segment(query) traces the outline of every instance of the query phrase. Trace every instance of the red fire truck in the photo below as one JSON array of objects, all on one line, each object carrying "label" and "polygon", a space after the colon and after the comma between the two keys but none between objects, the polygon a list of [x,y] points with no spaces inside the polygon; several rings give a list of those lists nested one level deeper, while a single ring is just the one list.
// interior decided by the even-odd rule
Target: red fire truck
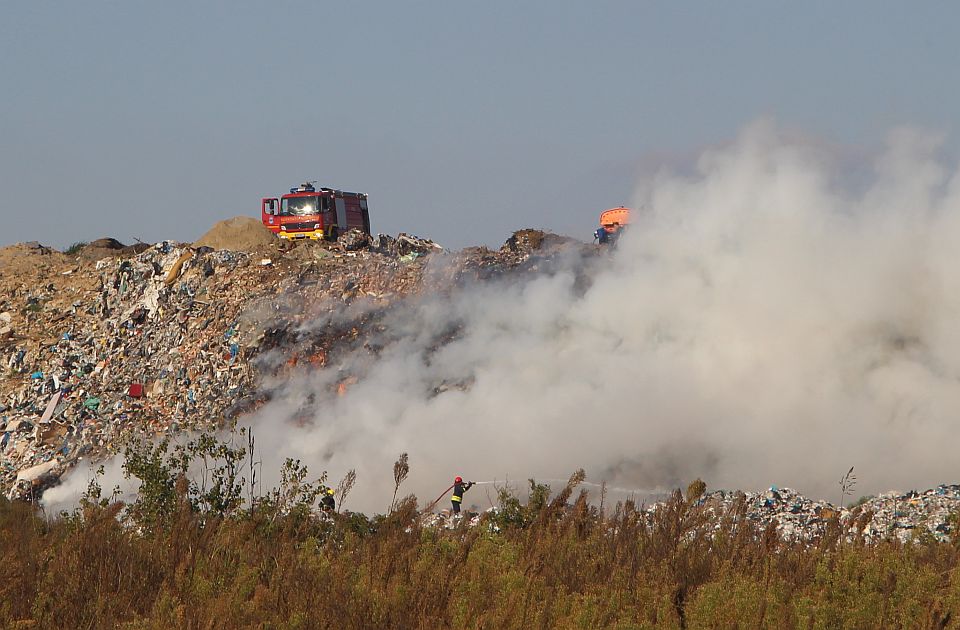
[{"label": "red fire truck", "polygon": [[321,187],[316,189],[313,182],[305,182],[279,198],[262,198],[262,223],[282,239],[293,239],[336,240],[337,236],[355,227],[370,235],[370,224],[367,200],[367,194],[350,192]]}]

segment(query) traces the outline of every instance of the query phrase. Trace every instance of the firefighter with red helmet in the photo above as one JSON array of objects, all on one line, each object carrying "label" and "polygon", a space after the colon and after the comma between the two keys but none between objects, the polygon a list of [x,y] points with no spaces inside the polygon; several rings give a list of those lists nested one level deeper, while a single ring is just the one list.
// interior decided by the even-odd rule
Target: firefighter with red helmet
[{"label": "firefighter with red helmet", "polygon": [[458,476],[454,479],[453,492],[451,499],[453,514],[459,514],[460,512],[464,492],[468,491],[474,484],[474,482],[470,481],[464,483],[462,477]]}]

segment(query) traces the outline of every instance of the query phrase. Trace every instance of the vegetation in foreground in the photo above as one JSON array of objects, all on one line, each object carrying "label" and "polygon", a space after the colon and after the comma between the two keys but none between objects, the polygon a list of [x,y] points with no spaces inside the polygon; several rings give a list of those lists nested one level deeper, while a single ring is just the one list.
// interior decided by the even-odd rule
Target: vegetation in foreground
[{"label": "vegetation in foreground", "polygon": [[[757,532],[746,519],[743,502],[726,515],[711,519],[697,505],[706,485],[695,481],[684,494],[678,490],[652,518],[628,501],[605,513],[574,493],[583,476],[579,471],[558,494],[532,481],[527,503],[501,489],[499,511],[484,516],[479,526],[448,529],[421,526],[415,497],[395,499],[386,515],[318,514],[313,507],[326,479],[307,481],[307,471],[296,462],[287,462],[280,487],[254,498],[254,479],[241,464],[253,451],[204,438],[173,450],[168,443],[133,445],[126,453],[126,472],[142,482],[139,495],[127,504],[104,497],[94,482],[77,512],[47,518],[32,504],[0,500],[0,623],[7,628],[497,628],[946,628],[957,622],[960,611],[960,546],[921,539],[910,544],[841,542],[839,524],[832,523],[823,539],[812,545],[783,543],[772,528]],[[398,489],[406,474],[406,457],[393,469]],[[202,471],[188,482],[185,471]],[[349,493],[350,479],[338,491]]]}]

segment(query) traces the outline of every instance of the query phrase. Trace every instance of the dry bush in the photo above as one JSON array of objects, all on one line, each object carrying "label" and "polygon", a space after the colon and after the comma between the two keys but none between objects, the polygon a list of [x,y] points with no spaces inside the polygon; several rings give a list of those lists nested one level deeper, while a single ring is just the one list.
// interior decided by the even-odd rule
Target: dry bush
[{"label": "dry bush", "polygon": [[46,519],[30,505],[0,500],[0,627],[136,628],[522,628],[949,627],[960,609],[960,547],[921,538],[916,543],[840,544],[836,526],[814,544],[781,542],[772,528],[759,532],[747,518],[742,496],[723,514],[713,515],[703,506],[703,482],[673,495],[651,514],[626,501],[604,516],[583,492],[573,495],[582,477],[579,473],[555,496],[532,482],[533,503],[497,531],[495,517],[452,529],[421,527],[416,497],[399,498],[385,515],[373,517],[285,509],[280,501],[226,515],[206,513],[185,495],[150,529],[131,526],[121,505],[90,504],[71,516]]}]

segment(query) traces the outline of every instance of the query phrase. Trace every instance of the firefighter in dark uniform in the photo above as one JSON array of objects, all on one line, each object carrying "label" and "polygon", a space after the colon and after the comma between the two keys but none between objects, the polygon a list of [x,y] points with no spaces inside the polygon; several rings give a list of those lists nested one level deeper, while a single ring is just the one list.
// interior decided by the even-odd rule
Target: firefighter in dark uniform
[{"label": "firefighter in dark uniform", "polygon": [[325,512],[335,512],[335,496],[334,498],[335,491],[331,488],[327,488],[323,495],[321,499],[321,509]]},{"label": "firefighter in dark uniform", "polygon": [[464,483],[461,477],[456,476],[453,488],[453,493],[451,499],[453,514],[460,514],[461,506],[464,492],[468,491],[475,483],[469,481]]}]

